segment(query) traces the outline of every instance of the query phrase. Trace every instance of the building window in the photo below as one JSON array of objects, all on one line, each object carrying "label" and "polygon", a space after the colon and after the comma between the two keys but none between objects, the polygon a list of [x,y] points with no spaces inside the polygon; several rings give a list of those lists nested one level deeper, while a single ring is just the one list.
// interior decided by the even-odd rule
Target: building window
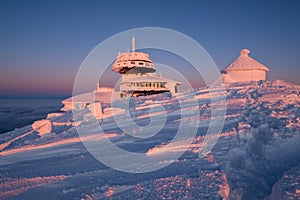
[{"label": "building window", "polygon": [[133,61],[131,61],[131,64],[135,64],[135,62]]},{"label": "building window", "polygon": [[140,62],[139,65],[144,65],[144,63]]}]

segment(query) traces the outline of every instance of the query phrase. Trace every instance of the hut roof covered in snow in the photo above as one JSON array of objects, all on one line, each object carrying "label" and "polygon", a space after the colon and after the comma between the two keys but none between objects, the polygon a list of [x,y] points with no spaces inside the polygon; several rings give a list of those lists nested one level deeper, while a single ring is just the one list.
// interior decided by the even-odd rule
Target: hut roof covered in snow
[{"label": "hut roof covered in snow", "polygon": [[241,49],[240,55],[235,61],[226,67],[223,71],[227,72],[230,71],[248,70],[258,70],[269,71],[269,69],[265,66],[252,58],[248,55],[251,52],[247,49],[243,49],[242,51]]}]

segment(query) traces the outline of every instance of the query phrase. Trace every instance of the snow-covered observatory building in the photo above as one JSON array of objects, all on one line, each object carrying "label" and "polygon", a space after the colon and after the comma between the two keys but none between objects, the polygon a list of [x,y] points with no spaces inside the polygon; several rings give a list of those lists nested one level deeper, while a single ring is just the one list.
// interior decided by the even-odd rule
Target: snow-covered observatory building
[{"label": "snow-covered observatory building", "polygon": [[257,81],[262,80],[266,80],[266,74],[269,70],[267,67],[252,58],[248,55],[251,52],[247,49],[243,49],[242,51],[241,49],[240,55],[234,62],[229,65],[223,70],[222,71],[222,78],[225,83],[240,82]]},{"label": "snow-covered observatory building", "polygon": [[120,86],[120,97],[123,98],[135,96],[144,96],[166,92],[170,92],[174,94],[178,92],[177,86],[182,84],[174,80],[168,79],[161,76],[156,73],[156,69],[154,64],[149,57],[149,54],[144,53],[135,51],[135,39],[136,38],[132,37],[132,51],[130,52],[119,53],[115,61],[112,66],[112,70],[122,75]]}]

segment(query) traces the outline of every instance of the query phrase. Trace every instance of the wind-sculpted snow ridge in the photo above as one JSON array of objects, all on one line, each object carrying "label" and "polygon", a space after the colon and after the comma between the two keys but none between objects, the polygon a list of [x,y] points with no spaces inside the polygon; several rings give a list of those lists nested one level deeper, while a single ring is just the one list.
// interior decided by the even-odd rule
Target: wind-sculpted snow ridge
[{"label": "wind-sculpted snow ridge", "polygon": [[[237,139],[238,145],[233,149],[229,151],[229,162],[226,167],[226,172],[231,190],[230,194],[230,198],[235,199],[263,199],[271,190],[272,185],[282,176],[283,172],[300,164],[300,133],[299,135],[300,126],[299,119],[300,115],[299,103],[300,99],[298,86],[292,86],[281,81],[276,81],[272,82],[260,82],[257,87],[245,87],[234,95],[236,96],[242,92],[248,95],[243,113],[243,117],[236,128],[237,132]],[[244,131],[242,127],[249,129]],[[284,197],[276,197],[281,200]]]},{"label": "wind-sculpted snow ridge", "polygon": [[[278,80],[244,83],[226,84],[226,113],[223,131],[207,138],[206,133],[210,124],[212,103],[219,104],[218,95],[222,92],[217,86],[210,88],[202,88],[180,94],[173,98],[165,94],[134,98],[130,100],[130,115],[133,121],[141,126],[141,128],[132,130],[130,134],[121,129],[118,125],[129,121],[124,114],[126,110],[125,100],[117,100],[112,104],[103,104],[103,118],[95,121],[90,105],[80,110],[74,115],[69,111],[62,113],[49,113],[47,118],[51,123],[50,133],[39,134],[37,127],[28,126],[0,135],[0,183],[0,199],[185,199],[294,199],[299,198],[300,190],[300,144],[300,107],[300,87]],[[172,164],[152,173],[132,174],[114,170],[101,163],[92,156],[81,142],[86,141],[100,142],[104,139],[108,139],[118,147],[131,152],[144,152],[148,157],[165,156],[163,162]],[[186,150],[185,143],[186,138],[179,138],[172,146],[166,146],[174,137],[178,129],[179,123],[191,120],[193,117],[200,120],[195,138]],[[150,116],[157,116],[159,121],[163,113],[162,107],[167,115],[165,126],[159,133],[148,138],[133,137],[137,134],[149,131],[143,127],[150,123]],[[206,152],[204,157],[199,156],[199,152],[211,140],[218,140],[211,152]],[[198,101],[200,112],[188,117],[185,115],[195,108],[188,102]],[[168,156],[178,152],[185,153],[177,160],[173,160]],[[77,129],[90,130],[83,138],[78,136]],[[98,135],[98,128],[100,122],[104,135]],[[180,108],[179,100],[185,102]],[[217,101],[211,101],[212,95]],[[99,147],[104,152],[106,147]],[[112,158],[117,155],[107,154]]]},{"label": "wind-sculpted snow ridge", "polygon": [[27,191],[32,188],[41,186],[45,184],[54,182],[55,181],[65,180],[67,177],[63,175],[59,176],[41,177],[24,178],[16,179],[9,178],[5,178],[0,180],[0,198],[3,199],[15,196],[21,193],[23,193]]}]

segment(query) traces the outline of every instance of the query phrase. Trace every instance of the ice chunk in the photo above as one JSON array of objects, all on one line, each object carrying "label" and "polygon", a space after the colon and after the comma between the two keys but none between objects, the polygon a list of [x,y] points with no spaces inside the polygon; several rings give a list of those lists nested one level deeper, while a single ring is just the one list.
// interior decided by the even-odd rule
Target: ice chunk
[{"label": "ice chunk", "polygon": [[52,129],[52,125],[51,121],[47,119],[44,119],[42,120],[35,121],[32,125],[32,128],[33,130],[38,132],[40,134],[38,135],[42,135],[46,134],[51,133]]}]

